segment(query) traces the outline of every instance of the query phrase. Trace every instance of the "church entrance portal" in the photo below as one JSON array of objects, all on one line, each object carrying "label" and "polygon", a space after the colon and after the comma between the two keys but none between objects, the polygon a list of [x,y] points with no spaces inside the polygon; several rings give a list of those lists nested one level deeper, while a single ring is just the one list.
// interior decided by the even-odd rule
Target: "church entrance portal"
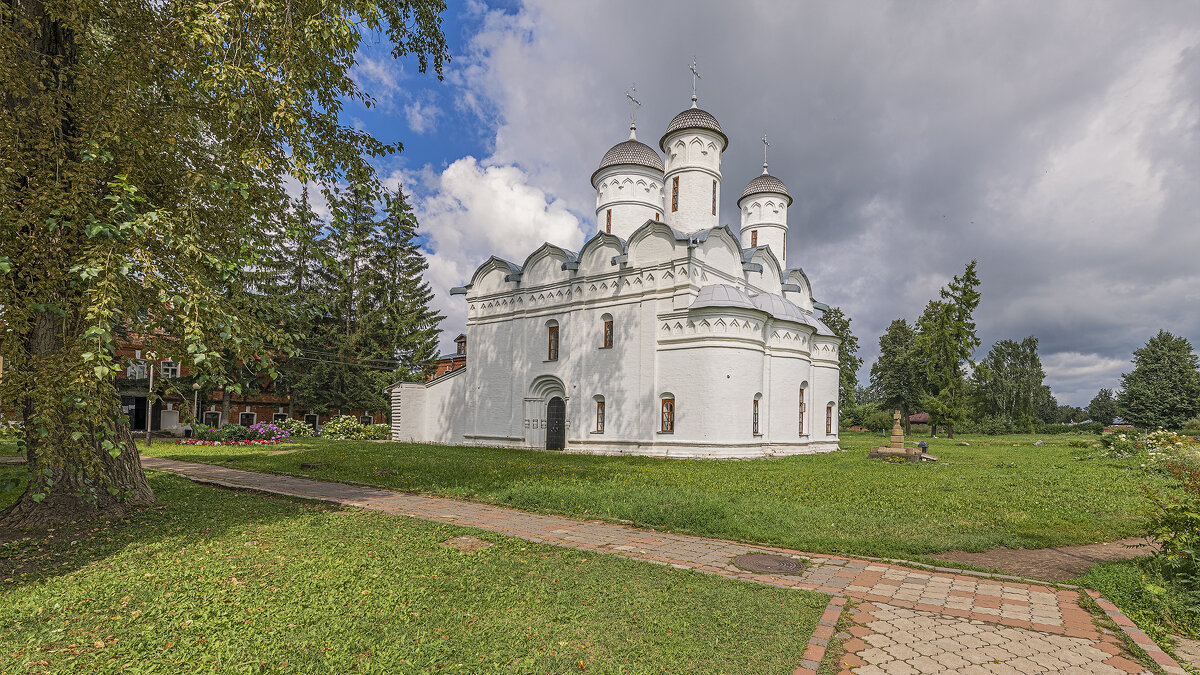
[{"label": "church entrance portal", "polygon": [[565,403],[563,399],[557,396],[550,399],[547,406],[546,450],[563,450],[565,446]]}]

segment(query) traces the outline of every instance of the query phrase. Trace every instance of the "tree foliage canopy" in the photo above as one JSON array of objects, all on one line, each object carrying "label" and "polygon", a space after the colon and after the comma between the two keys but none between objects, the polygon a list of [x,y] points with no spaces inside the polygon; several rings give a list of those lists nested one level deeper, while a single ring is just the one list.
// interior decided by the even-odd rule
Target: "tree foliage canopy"
[{"label": "tree foliage canopy", "polygon": [[1120,415],[1128,422],[1142,428],[1179,428],[1185,420],[1200,414],[1200,374],[1197,357],[1190,342],[1185,338],[1175,336],[1163,329],[1145,345],[1134,351],[1134,368],[1131,372],[1122,374],[1122,389],[1118,401]]},{"label": "tree foliage canopy", "polygon": [[123,335],[138,335],[157,354],[174,356],[212,378],[224,379],[226,359],[216,358],[219,348],[231,350],[237,360],[266,370],[295,337],[252,312],[241,275],[253,268],[283,219],[285,177],[331,183],[347,172],[371,172],[365,157],[399,150],[340,119],[345,102],[373,103],[350,75],[363,39],[384,35],[397,58],[410,54],[439,73],[447,53],[440,23],[442,0],[239,0],[13,0],[0,5],[0,310],[6,371],[0,390],[0,406],[19,409],[26,422],[25,442],[32,479],[29,490],[0,524],[34,523],[28,501],[54,503],[44,517],[75,517],[84,503],[97,512],[120,512],[120,503],[150,499],[132,444],[122,442],[114,383],[116,346]]},{"label": "tree foliage canopy", "polygon": [[839,350],[839,403],[840,409],[845,410],[855,405],[855,390],[858,383],[857,372],[862,363],[862,359],[858,357],[859,343],[851,328],[851,318],[846,315],[840,307],[833,307],[823,313],[822,320],[842,341]]}]

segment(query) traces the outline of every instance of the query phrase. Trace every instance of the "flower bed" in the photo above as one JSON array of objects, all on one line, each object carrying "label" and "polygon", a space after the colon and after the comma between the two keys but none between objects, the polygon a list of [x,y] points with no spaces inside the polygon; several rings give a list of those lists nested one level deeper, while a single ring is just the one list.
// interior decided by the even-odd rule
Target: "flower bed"
[{"label": "flower bed", "polygon": [[277,444],[287,442],[287,439],[257,439],[245,440],[215,441],[195,439],[184,439],[174,442],[179,445],[225,446]]}]

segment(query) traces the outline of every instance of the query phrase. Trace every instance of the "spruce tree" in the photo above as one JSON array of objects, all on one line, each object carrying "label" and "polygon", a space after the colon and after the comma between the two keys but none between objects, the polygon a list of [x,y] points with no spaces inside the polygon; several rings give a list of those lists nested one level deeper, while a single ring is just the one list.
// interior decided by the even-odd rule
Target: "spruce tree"
[{"label": "spruce tree", "polygon": [[855,391],[858,383],[857,372],[862,363],[862,359],[858,357],[859,343],[850,326],[852,319],[843,312],[840,307],[833,307],[823,313],[822,320],[842,341],[839,350],[839,405],[841,410],[849,412],[857,405]]},{"label": "spruce tree", "polygon": [[910,429],[909,417],[915,410],[926,387],[924,368],[917,352],[916,340],[917,334],[904,318],[893,320],[884,335],[879,338],[880,356],[872,366],[870,373],[872,388],[878,393],[881,403],[886,410],[900,410],[906,431]]},{"label": "spruce tree", "polygon": [[1134,352],[1134,370],[1122,375],[1122,389],[1118,402],[1120,414],[1126,421],[1140,428],[1179,428],[1184,421],[1200,413],[1200,374],[1197,357],[1190,342],[1185,338],[1175,336],[1161,329],[1156,336]]},{"label": "spruce tree", "polygon": [[938,424],[946,424],[949,438],[953,438],[953,425],[965,419],[967,414],[966,389],[963,370],[964,364],[970,362],[975,348],[980,344],[972,314],[980,302],[979,281],[976,271],[977,261],[972,260],[965,268],[963,275],[954,277],[950,283],[940,291],[941,300],[929,302],[919,321],[918,349],[924,362],[929,391],[921,397],[921,406],[930,414],[932,431],[935,436]]}]

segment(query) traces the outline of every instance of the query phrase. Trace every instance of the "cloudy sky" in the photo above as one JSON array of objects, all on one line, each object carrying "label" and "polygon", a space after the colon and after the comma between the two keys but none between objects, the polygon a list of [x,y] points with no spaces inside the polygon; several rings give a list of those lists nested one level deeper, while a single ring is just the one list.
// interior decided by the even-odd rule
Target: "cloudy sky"
[{"label": "cloudy sky", "polygon": [[373,46],[363,51],[355,75],[381,105],[348,112],[383,141],[404,143],[405,151],[380,163],[380,172],[412,193],[430,259],[429,277],[445,315],[446,347],[465,322],[465,305],[446,294],[492,253],[519,262],[543,240],[576,248],[593,232],[591,173],[607,148],[625,138],[630,114],[624,92],[636,82],[641,138],[653,145],[673,115],[690,105],[692,56],[700,68],[699,105],[716,116],[731,140],[724,157],[722,221],[737,226],[736,195],[761,168],[761,134],[769,134],[771,172],[786,182],[795,202],[790,214],[789,264],[805,268],[818,300],[845,309],[862,344],[864,381],[884,330],[892,318],[916,319],[930,297],[972,258],[978,259],[983,295],[977,316],[984,354],[994,340],[1037,335],[1048,381],[1061,403],[1085,405],[1099,387],[1115,387],[1134,350],[1161,328],[1200,342],[1200,2],[647,2],[532,0],[512,3],[451,2],[444,20],[454,56],[443,83]]}]

